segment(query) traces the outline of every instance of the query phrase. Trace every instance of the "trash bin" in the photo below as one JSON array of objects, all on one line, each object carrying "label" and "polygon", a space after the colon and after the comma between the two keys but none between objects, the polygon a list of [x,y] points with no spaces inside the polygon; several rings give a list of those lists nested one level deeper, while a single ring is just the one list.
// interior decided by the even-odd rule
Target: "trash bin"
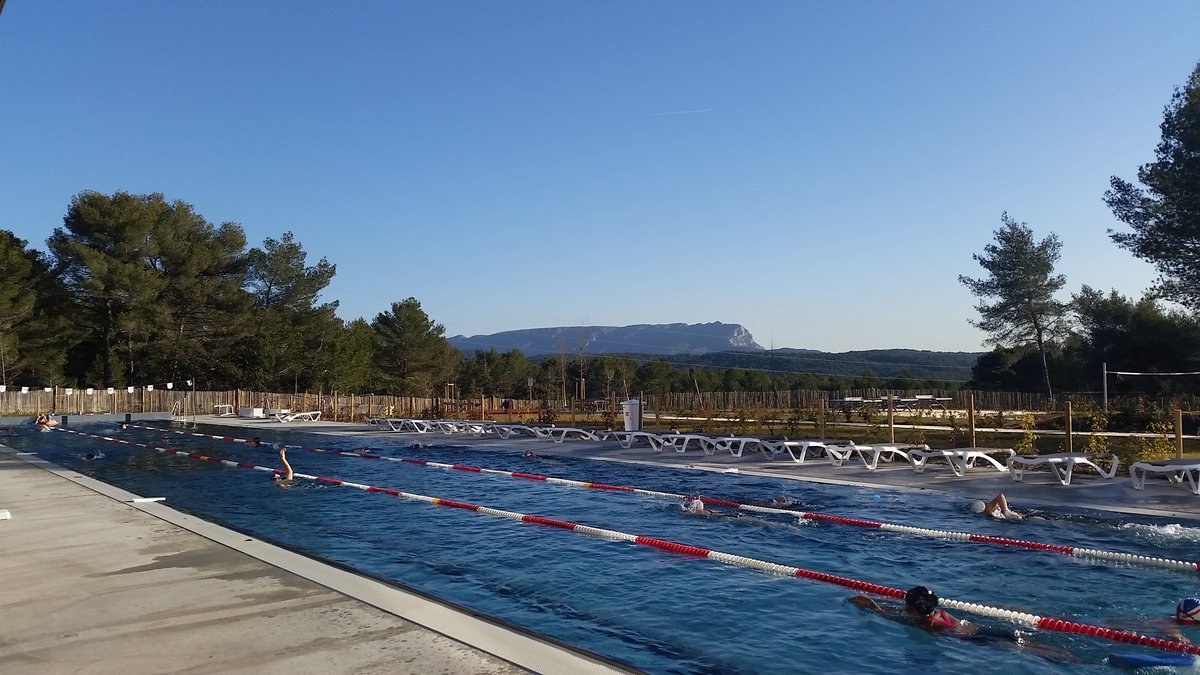
[{"label": "trash bin", "polygon": [[633,399],[625,401],[621,401],[621,405],[623,410],[624,428],[627,431],[641,431],[641,400]]}]

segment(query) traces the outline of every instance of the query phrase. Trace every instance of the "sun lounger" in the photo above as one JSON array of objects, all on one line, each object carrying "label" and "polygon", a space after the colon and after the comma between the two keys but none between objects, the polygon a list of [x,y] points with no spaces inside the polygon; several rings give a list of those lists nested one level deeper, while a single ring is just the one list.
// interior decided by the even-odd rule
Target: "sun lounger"
[{"label": "sun lounger", "polygon": [[214,416],[221,417],[232,417],[237,416],[234,410],[234,406],[226,404],[214,405]]},{"label": "sun lounger", "polygon": [[662,442],[662,450],[672,449],[678,453],[685,453],[689,445],[693,445],[699,448],[706,455],[713,455],[716,449],[713,437],[701,434],[673,434],[660,434],[659,437]]},{"label": "sun lounger", "polygon": [[[873,471],[877,469],[879,461],[891,462],[897,459],[902,459],[906,462],[911,463],[910,452],[914,450],[930,450],[927,445],[902,444],[898,443],[881,443],[861,446],[853,444],[849,453],[859,458],[867,469]],[[835,466],[840,466],[845,459],[838,461],[831,459]]]},{"label": "sun lounger", "polygon": [[495,424],[491,427],[496,433],[499,438],[506,440],[514,435],[518,436],[523,435],[535,438],[547,438],[548,436],[541,428],[533,427],[521,424]]},{"label": "sun lounger", "polygon": [[849,451],[854,445],[853,441],[845,439],[792,439],[778,442],[781,451],[786,451],[791,457],[794,462],[802,464],[811,458],[824,457],[839,466],[848,456]]},{"label": "sun lounger", "polygon": [[556,444],[560,444],[569,439],[574,440],[589,440],[594,441],[599,439],[591,432],[583,429],[571,427],[542,427],[536,430],[539,432],[539,437],[552,439]]},{"label": "sun lounger", "polygon": [[1005,460],[1015,454],[1012,449],[982,448],[962,448],[946,450],[917,449],[907,452],[915,473],[924,473],[927,464],[930,459],[945,459],[957,477],[962,477],[967,469],[974,467],[977,460],[983,460],[992,465],[997,471],[1008,472],[1007,466],[996,459],[995,455],[1001,455]]},{"label": "sun lounger", "polygon": [[743,437],[732,436],[728,437],[716,437],[711,439],[714,446],[714,452],[728,451],[732,457],[741,458],[746,450],[762,452],[767,458],[773,458],[776,452],[771,448],[767,447],[766,442],[757,437]]},{"label": "sun lounger", "polygon": [[642,431],[631,431],[609,430],[607,431],[599,432],[595,434],[597,440],[604,441],[616,441],[620,444],[622,448],[629,449],[635,444],[644,443],[648,445],[656,452],[661,452],[664,444],[662,439],[656,434]]},{"label": "sun lounger", "polygon": [[[1061,485],[1070,485],[1075,465],[1091,467],[1104,479],[1113,479],[1119,466],[1119,458],[1114,454],[1058,453],[1039,455],[1014,455],[1008,458],[1006,463],[1013,481],[1021,482],[1027,469],[1037,466],[1046,466],[1050,468]],[[1110,468],[1106,471],[1092,460],[1107,459],[1110,463]]]},{"label": "sun lounger", "polygon": [[1193,494],[1200,495],[1200,459],[1190,458],[1184,458],[1171,460],[1136,462],[1130,466],[1130,474],[1134,489],[1142,490],[1148,474],[1153,473],[1163,473],[1174,484],[1181,484],[1186,480]]},{"label": "sun lounger", "polygon": [[426,420],[413,418],[384,418],[384,422],[389,426],[390,430],[397,432],[402,432],[407,430],[419,433],[427,433],[431,431],[432,427],[430,422]]},{"label": "sun lounger", "polygon": [[279,422],[284,423],[292,422],[297,420],[310,421],[319,421],[321,411],[308,411],[308,412],[274,413],[271,417]]}]

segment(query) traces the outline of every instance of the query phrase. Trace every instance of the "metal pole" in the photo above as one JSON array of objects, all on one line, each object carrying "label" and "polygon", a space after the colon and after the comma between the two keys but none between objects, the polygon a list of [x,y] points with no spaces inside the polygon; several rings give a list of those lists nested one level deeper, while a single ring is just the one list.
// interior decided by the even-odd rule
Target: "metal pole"
[{"label": "metal pole", "polygon": [[1183,425],[1182,418],[1182,407],[1177,407],[1175,410],[1175,423],[1174,427],[1176,447],[1176,458],[1183,458],[1183,438],[1182,429]]},{"label": "metal pole", "polygon": [[1103,380],[1102,389],[1103,410],[1108,411],[1108,398],[1107,375],[1107,364],[1105,361],[1102,365],[1103,374],[1102,375]]}]

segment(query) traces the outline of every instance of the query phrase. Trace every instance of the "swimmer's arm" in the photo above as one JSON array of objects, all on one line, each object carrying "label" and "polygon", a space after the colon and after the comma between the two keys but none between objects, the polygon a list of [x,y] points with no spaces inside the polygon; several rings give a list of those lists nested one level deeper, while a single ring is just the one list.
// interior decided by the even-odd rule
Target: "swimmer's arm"
[{"label": "swimmer's arm", "polygon": [[882,613],[884,609],[874,600],[865,596],[859,595],[849,599],[850,603],[858,607]]},{"label": "swimmer's arm", "polygon": [[1168,637],[1185,644],[1193,644],[1178,628],[1171,628],[1164,632]]}]

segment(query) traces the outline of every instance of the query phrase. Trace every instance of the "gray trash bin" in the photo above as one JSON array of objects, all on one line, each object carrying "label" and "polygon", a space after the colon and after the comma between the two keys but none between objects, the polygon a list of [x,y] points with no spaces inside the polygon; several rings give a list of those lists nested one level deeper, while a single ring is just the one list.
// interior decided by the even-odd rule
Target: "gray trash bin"
[{"label": "gray trash bin", "polygon": [[641,401],[636,399],[626,400],[621,402],[624,421],[624,429],[627,431],[641,431]]}]

